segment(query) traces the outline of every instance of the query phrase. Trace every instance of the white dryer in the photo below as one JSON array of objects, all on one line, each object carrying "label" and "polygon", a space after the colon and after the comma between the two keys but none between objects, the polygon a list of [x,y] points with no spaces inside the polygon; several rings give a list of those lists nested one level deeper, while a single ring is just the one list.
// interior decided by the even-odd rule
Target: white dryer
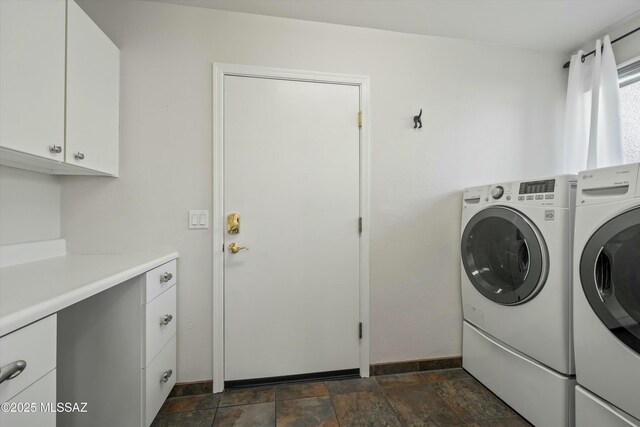
[{"label": "white dryer", "polygon": [[461,282],[464,321],[463,334],[463,367],[528,420],[538,426],[567,426],[573,423],[574,373],[571,327],[571,305],[572,237],[575,196],[575,176],[566,175],[528,181],[521,181],[470,188],[464,191],[461,244],[462,274]]},{"label": "white dryer", "polygon": [[[640,426],[640,193],[639,175],[640,164],[633,164],[581,172],[578,177],[578,188],[574,246],[574,321],[577,382],[584,388],[577,391],[577,397],[582,393],[583,406],[601,400],[619,409],[630,420],[628,425]],[[589,408],[597,408],[594,403]]]}]

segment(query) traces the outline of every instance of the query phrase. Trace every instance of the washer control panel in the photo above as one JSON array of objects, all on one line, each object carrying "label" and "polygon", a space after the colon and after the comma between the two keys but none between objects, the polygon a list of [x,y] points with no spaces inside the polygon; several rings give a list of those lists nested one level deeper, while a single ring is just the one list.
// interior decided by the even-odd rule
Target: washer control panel
[{"label": "washer control panel", "polygon": [[504,187],[503,187],[499,185],[494,187],[491,190],[491,196],[494,197],[492,198],[497,200],[500,199],[504,194]]},{"label": "washer control panel", "polygon": [[565,175],[554,177],[535,180],[519,181],[508,183],[501,183],[464,189],[464,196],[463,207],[470,207],[473,205],[482,205],[499,203],[501,204],[568,207],[572,202],[570,199],[570,189],[576,185],[576,177],[572,175]]}]

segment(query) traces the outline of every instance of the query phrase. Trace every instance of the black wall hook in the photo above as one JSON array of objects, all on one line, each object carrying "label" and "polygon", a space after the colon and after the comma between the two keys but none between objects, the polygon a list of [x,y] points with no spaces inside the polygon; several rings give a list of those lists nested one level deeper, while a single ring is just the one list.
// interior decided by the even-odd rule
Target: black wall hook
[{"label": "black wall hook", "polygon": [[421,108],[419,114],[413,117],[414,125],[414,129],[418,128],[422,128],[422,122],[421,120],[422,110]]}]

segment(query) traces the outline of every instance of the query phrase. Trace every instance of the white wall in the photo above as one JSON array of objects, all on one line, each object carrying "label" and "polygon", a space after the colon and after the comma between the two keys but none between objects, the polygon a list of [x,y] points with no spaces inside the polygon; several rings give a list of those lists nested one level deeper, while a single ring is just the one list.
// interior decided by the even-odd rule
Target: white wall
[{"label": "white wall", "polygon": [[31,172],[4,166],[0,166],[0,245],[55,239],[60,237],[60,213],[61,187],[59,177]]},{"label": "white wall", "polygon": [[[145,2],[84,0],[79,3],[121,49],[121,178],[67,177],[62,188],[63,230],[71,251],[133,250],[154,247],[175,248],[180,252],[179,275],[178,381],[211,379],[212,312],[211,231],[187,231],[187,209],[212,209],[212,101],[211,62],[220,62],[366,75],[371,78],[372,125],[371,264],[371,362],[396,361],[461,355],[460,269],[458,252],[461,188],[503,180],[552,174],[558,170],[566,76],[560,68],[565,55],[540,53],[480,43]],[[413,130],[412,116],[424,108],[422,131]]]}]

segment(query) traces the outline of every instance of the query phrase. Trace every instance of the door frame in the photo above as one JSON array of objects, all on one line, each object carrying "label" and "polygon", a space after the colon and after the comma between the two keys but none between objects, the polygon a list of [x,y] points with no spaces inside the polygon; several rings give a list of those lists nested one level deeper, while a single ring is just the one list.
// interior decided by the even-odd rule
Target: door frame
[{"label": "door frame", "polygon": [[212,216],[213,240],[213,370],[213,393],[224,391],[224,254],[223,250],[224,236],[224,154],[223,150],[224,140],[224,79],[225,75],[349,85],[358,86],[360,90],[360,108],[364,118],[360,131],[360,152],[359,165],[360,173],[359,206],[363,224],[359,244],[359,316],[362,323],[362,337],[359,342],[359,368],[361,377],[369,377],[369,237],[370,145],[370,118],[369,77],[363,76],[315,72],[219,63],[213,63],[213,174],[213,207]]}]

